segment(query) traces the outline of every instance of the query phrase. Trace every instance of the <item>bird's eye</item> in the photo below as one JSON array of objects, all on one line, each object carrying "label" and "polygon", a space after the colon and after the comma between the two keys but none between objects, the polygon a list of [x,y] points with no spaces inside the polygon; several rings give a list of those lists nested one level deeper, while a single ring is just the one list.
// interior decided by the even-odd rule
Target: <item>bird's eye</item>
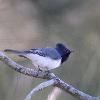
[{"label": "bird's eye", "polygon": [[69,53],[68,49],[67,52],[68,53]]},{"label": "bird's eye", "polygon": [[67,49],[67,53],[70,53],[69,49],[68,51]]}]

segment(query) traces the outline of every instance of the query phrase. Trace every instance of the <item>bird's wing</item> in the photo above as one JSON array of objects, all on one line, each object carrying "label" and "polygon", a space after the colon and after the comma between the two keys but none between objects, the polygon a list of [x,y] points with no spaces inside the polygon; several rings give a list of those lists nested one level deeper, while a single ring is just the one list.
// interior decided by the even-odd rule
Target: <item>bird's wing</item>
[{"label": "bird's wing", "polygon": [[28,52],[35,54],[45,57],[49,57],[53,59],[61,59],[61,56],[60,55],[55,48],[35,48],[37,49],[32,49],[28,51],[24,51],[26,52],[30,53]]},{"label": "bird's wing", "polygon": [[35,48],[25,51],[21,51],[9,49],[3,50],[6,52],[7,52],[19,55],[20,56],[25,56],[25,58],[27,54],[36,54],[40,56],[47,57],[49,57],[53,59],[61,59],[61,56],[60,55],[55,48]]},{"label": "bird's wing", "polygon": [[31,54],[29,53],[36,54],[42,56],[44,56],[45,58],[46,54],[47,53],[43,52],[43,48],[35,48],[31,49],[23,52],[26,54]]}]

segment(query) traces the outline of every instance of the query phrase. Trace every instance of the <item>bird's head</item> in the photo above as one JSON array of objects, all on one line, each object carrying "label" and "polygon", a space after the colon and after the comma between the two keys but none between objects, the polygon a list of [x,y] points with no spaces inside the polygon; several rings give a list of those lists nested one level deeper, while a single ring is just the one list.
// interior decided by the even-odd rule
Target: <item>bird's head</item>
[{"label": "bird's head", "polygon": [[62,58],[61,62],[64,63],[62,62],[66,61],[69,56],[71,52],[74,52],[72,50],[68,49],[65,45],[61,43],[57,43],[56,45],[56,49],[60,54]]}]

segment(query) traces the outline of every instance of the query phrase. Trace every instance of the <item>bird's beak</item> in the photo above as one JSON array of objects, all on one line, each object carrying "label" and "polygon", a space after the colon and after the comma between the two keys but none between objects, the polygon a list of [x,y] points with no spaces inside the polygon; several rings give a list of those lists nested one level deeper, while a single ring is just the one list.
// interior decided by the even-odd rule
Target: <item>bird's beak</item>
[{"label": "bird's beak", "polygon": [[71,50],[71,53],[76,52],[73,50]]}]

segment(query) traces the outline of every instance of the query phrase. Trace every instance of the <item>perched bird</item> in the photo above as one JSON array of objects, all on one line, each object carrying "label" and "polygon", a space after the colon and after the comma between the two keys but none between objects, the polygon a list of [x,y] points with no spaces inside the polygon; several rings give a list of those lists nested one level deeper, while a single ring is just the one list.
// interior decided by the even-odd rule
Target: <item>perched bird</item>
[{"label": "perched bird", "polygon": [[35,48],[25,51],[21,51],[9,49],[3,50],[6,52],[12,53],[14,54],[18,54],[16,55],[21,56],[27,58],[31,60],[33,65],[34,65],[35,68],[38,68],[42,70],[48,70],[48,71],[55,68],[59,67],[62,63],[66,61],[72,51],[66,47],[65,46],[64,44],[60,43],[56,44],[56,47],[52,48],[51,47],[41,48]]}]

